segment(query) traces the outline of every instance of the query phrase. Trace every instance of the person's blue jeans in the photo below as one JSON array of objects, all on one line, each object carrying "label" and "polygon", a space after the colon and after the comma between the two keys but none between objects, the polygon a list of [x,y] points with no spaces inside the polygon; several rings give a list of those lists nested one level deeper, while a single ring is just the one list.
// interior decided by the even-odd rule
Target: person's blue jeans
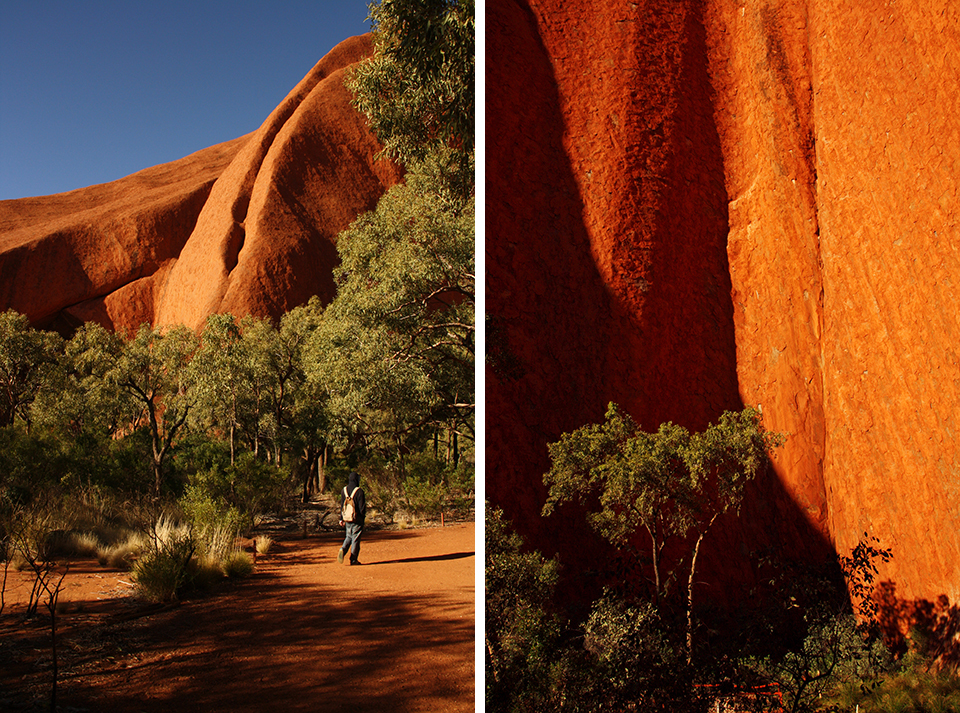
[{"label": "person's blue jeans", "polygon": [[360,544],[363,529],[361,524],[354,523],[346,523],[346,537],[340,549],[345,552],[350,551],[350,564],[356,564],[359,558]]}]

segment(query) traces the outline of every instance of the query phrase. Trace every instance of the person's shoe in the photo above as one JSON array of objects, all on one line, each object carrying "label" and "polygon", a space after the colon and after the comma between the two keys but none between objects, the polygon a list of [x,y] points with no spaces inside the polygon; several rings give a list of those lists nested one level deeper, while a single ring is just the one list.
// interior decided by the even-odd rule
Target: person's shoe
[{"label": "person's shoe", "polygon": [[350,563],[351,566],[355,566],[363,564],[357,560],[351,560]]},{"label": "person's shoe", "polygon": [[342,548],[338,550],[338,552],[337,559],[338,563],[342,563],[344,559],[344,552]]}]

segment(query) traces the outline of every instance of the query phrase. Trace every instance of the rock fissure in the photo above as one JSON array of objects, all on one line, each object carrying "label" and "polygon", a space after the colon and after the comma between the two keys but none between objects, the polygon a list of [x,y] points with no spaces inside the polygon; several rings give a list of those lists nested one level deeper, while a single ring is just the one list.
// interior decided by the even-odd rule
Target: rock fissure
[{"label": "rock fissure", "polygon": [[[610,0],[589,5],[553,0],[493,0],[488,3],[487,232],[488,312],[517,363],[509,378],[493,373],[488,379],[487,494],[539,548],[560,555],[573,571],[587,571],[592,557],[582,551],[590,535],[569,518],[540,520],[548,442],[587,422],[601,421],[607,401],[616,400],[647,428],[669,419],[697,429],[737,401],[762,406],[767,427],[788,434],[776,461],[776,476],[762,485],[744,512],[741,538],[809,559],[849,551],[866,531],[894,550],[894,562],[882,572],[905,598],[960,598],[960,536],[948,508],[960,471],[960,446],[943,436],[960,399],[960,365],[949,347],[960,333],[958,296],[944,277],[960,270],[955,208],[960,198],[960,149],[946,137],[960,136],[960,115],[943,111],[944,97],[960,95],[960,35],[943,33],[948,2],[901,4],[891,17],[881,1],[847,5],[807,0],[645,0],[626,24],[622,6]],[[728,583],[747,569],[714,554],[711,576]]]}]

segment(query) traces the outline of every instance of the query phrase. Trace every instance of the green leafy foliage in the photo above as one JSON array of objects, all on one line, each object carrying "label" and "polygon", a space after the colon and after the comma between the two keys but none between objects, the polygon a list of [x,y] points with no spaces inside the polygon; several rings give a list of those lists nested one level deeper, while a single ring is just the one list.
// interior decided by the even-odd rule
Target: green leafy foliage
[{"label": "green leafy foliage", "polygon": [[573,710],[622,710],[626,707],[636,707],[641,710],[687,711],[702,710],[705,703],[703,689],[695,685],[697,674],[688,664],[679,638],[668,621],[664,620],[662,611],[648,601],[632,600],[608,592],[595,602],[584,625],[583,650],[577,658],[575,695],[578,705],[567,707]]},{"label": "green leafy foliage", "polygon": [[289,472],[258,460],[251,453],[244,453],[232,464],[215,463],[205,470],[199,470],[190,475],[184,494],[180,502],[189,519],[195,526],[204,528],[228,525],[235,535],[253,525],[255,516],[272,509],[277,509],[283,497],[289,490]]},{"label": "green leafy foliage", "polygon": [[826,699],[853,686],[865,691],[877,685],[894,667],[893,655],[881,637],[876,608],[865,601],[873,596],[872,582],[877,570],[877,561],[889,561],[890,552],[875,546],[876,541],[866,537],[847,555],[838,555],[834,562],[822,565],[762,559],[760,571],[770,577],[768,591],[759,596],[766,606],[746,613],[746,624],[740,627],[740,677],[757,681],[777,689],[787,711],[796,712],[820,710]]},{"label": "green leafy foliage", "polygon": [[337,271],[338,293],[310,342],[311,379],[329,389],[331,410],[337,419],[384,441],[387,447],[426,426],[443,429],[453,428],[469,438],[473,438],[474,388],[474,248],[473,202],[451,203],[436,192],[436,177],[411,174],[405,184],[392,188],[382,199],[376,211],[363,216],[339,238],[338,247],[342,261]]},{"label": "green leafy foliage", "polygon": [[44,434],[28,433],[17,427],[0,428],[0,505],[7,510],[44,499],[55,490],[70,469],[69,459],[65,457],[60,442]]},{"label": "green leafy foliage", "polygon": [[25,315],[9,310],[0,314],[0,427],[11,426],[17,417],[25,421],[30,421],[30,408],[42,384],[56,364],[62,341],[56,334],[33,329]]},{"label": "green leafy foliage", "polygon": [[197,339],[193,332],[181,326],[164,332],[144,325],[131,340],[127,341],[115,366],[106,376],[107,380],[125,393],[134,405],[133,423],[146,429],[151,439],[151,463],[154,480],[154,493],[161,494],[163,466],[169,454],[176,436],[184,425],[194,401],[194,395],[187,367],[197,347]]},{"label": "green leafy foliage", "polygon": [[485,629],[486,663],[486,708],[491,711],[533,711],[550,709],[559,675],[559,653],[561,638],[560,619],[549,608],[558,577],[558,563],[535,552],[525,552],[522,539],[514,532],[499,509],[486,506],[485,569],[486,612]]},{"label": "green leafy foliage", "polygon": [[209,317],[200,337],[200,344],[189,364],[190,380],[194,395],[194,407],[191,412],[193,428],[215,429],[228,436],[232,461],[235,452],[236,431],[248,419],[252,400],[251,386],[254,376],[252,372],[248,346],[242,338],[240,328],[233,316],[216,314]]},{"label": "green leafy foliage", "polygon": [[421,161],[439,146],[455,149],[457,154],[453,161],[463,175],[470,173],[474,144],[474,123],[475,9],[473,0],[381,0],[370,6],[370,17],[374,23],[375,54],[370,59],[360,64],[349,81],[357,108],[369,117],[372,128],[383,144],[385,154],[398,158],[409,167]]},{"label": "green leafy foliage", "polygon": [[80,440],[95,440],[112,437],[125,421],[131,411],[131,404],[125,393],[108,376],[123,352],[124,344],[121,337],[96,324],[90,323],[81,326],[65,344],[59,354],[58,367],[49,373],[48,378],[39,390],[33,410],[34,421],[38,428],[63,432],[65,436]]},{"label": "green leafy foliage", "polygon": [[405,454],[422,451],[426,441],[440,432],[474,440],[475,248],[474,221],[474,3],[470,0],[382,0],[369,8],[374,22],[374,55],[359,65],[348,81],[358,108],[367,115],[387,154],[402,161],[406,169],[405,182],[392,188],[381,198],[376,209],[362,216],[338,238],[337,296],[324,312],[307,348],[307,383],[327,397],[328,411],[323,415],[349,451],[361,446],[395,462],[404,481]]},{"label": "green leafy foliage", "polygon": [[[659,607],[672,594],[683,569],[686,573],[687,662],[692,663],[693,651],[695,576],[700,545],[718,518],[729,511],[738,512],[746,483],[755,478],[767,462],[767,453],[783,441],[779,435],[765,431],[758,412],[750,407],[738,413],[726,412],[702,433],[692,433],[677,424],[663,423],[655,433],[645,432],[615,404],[610,404],[603,424],[589,424],[562,436],[559,442],[548,445],[552,466],[543,479],[550,492],[542,513],[548,516],[559,503],[575,500],[587,508],[587,520],[598,533],[614,545],[633,554],[638,565],[646,566],[653,603]],[[679,556],[668,559],[667,543],[672,540],[687,544]],[[649,559],[643,556],[635,542],[639,532],[646,531]]]},{"label": "green leafy foliage", "polygon": [[750,407],[738,413],[728,412],[703,432],[693,434],[677,424],[663,423],[655,433],[645,432],[615,404],[610,404],[603,424],[589,424],[561,436],[560,442],[548,445],[552,469],[543,477],[550,493],[542,514],[549,515],[559,503],[576,500],[588,508],[588,522],[609,542],[634,553],[638,561],[646,560],[636,547],[637,533],[644,530],[648,537],[650,580],[654,602],[668,594],[682,561],[663,562],[665,548],[670,539],[690,540],[689,566],[692,579],[698,545],[720,515],[739,508],[745,485],[765,467],[768,451],[777,446],[782,438],[764,430],[758,412]]}]

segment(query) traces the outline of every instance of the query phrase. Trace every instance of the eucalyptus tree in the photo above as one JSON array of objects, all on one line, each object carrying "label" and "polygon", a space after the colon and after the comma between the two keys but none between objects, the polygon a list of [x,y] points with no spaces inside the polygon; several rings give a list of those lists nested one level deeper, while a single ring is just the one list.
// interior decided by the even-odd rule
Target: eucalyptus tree
[{"label": "eucalyptus tree", "polygon": [[103,439],[113,437],[123,425],[124,416],[129,410],[129,397],[107,377],[124,351],[124,342],[120,336],[98,324],[90,322],[79,327],[71,338],[65,342],[58,368],[38,394],[35,406],[35,415],[38,424],[78,439],[86,438]]},{"label": "eucalyptus tree", "polygon": [[17,418],[29,424],[30,420],[30,409],[41,387],[56,369],[63,346],[63,340],[55,333],[34,329],[26,316],[11,309],[0,314],[0,427],[12,425]]},{"label": "eucalyptus tree", "polygon": [[268,319],[244,318],[243,331],[256,383],[257,402],[259,410],[258,433],[272,444],[274,461],[279,465],[284,451],[297,451],[304,473],[305,494],[309,475],[316,472],[329,443],[329,420],[326,408],[326,392],[320,380],[308,379],[306,361],[309,357],[308,345],[322,318],[323,310],[318,298],[314,297],[310,301],[287,312],[276,325]]},{"label": "eucalyptus tree", "polygon": [[374,55],[357,66],[347,81],[359,110],[366,114],[387,155],[400,161],[407,170],[404,183],[387,191],[375,210],[362,216],[337,239],[341,264],[335,275],[339,289],[311,343],[311,377],[329,392],[331,413],[367,441],[402,456],[413,440],[438,431],[473,438],[474,388],[474,122],[475,10],[473,0],[381,0],[369,9],[374,23]]},{"label": "eucalyptus tree", "polygon": [[[739,412],[726,412],[702,433],[693,433],[673,423],[663,423],[655,433],[645,432],[615,404],[610,404],[603,424],[589,424],[561,436],[560,441],[548,445],[552,468],[543,478],[550,492],[542,513],[549,516],[560,502],[578,501],[588,509],[587,519],[593,528],[616,547],[632,552],[639,564],[646,559],[636,547],[638,533],[645,532],[650,554],[650,575],[654,605],[662,603],[682,571],[686,570],[687,653],[692,656],[692,618],[694,577],[701,544],[719,517],[728,512],[739,512],[746,485],[766,467],[769,452],[782,443],[782,435],[764,430],[758,410],[748,407]],[[684,544],[682,556],[665,562],[664,553],[669,540]]]},{"label": "eucalyptus tree", "polygon": [[473,178],[475,90],[475,4],[473,0],[382,0],[370,6],[370,18],[373,22],[374,54],[356,67],[347,84],[355,95],[355,106],[369,118],[371,127],[384,146],[384,155],[399,159],[408,169],[424,161],[430,153],[440,148],[448,148],[446,167],[452,183],[465,195],[472,192]]},{"label": "eucalyptus tree", "polygon": [[327,309],[312,343],[315,367],[330,390],[333,409],[344,417],[364,421],[364,431],[388,437],[398,446],[404,434],[426,427],[455,431],[473,439],[475,302],[473,198],[454,198],[438,189],[442,179],[436,172],[409,175],[406,182],[391,189],[381,200],[377,210],[361,216],[337,241],[342,264],[335,271],[338,293]]},{"label": "eucalyptus tree", "polygon": [[227,437],[230,448],[230,465],[236,462],[236,432],[243,422],[245,406],[249,403],[252,391],[251,384],[252,378],[248,344],[243,339],[240,326],[231,314],[215,314],[209,316],[200,336],[200,344],[189,363],[190,379],[194,394],[194,407],[191,411],[190,421],[195,427],[205,430],[212,429]]},{"label": "eucalyptus tree", "polygon": [[329,393],[323,381],[309,378],[308,371],[309,347],[310,341],[322,322],[323,310],[318,298],[314,297],[305,305],[297,307],[283,315],[276,331],[272,356],[268,363],[275,387],[267,391],[271,394],[276,422],[280,430],[280,440],[284,447],[299,454],[298,464],[303,486],[303,500],[308,497],[311,481],[319,493],[325,488],[325,470],[331,447],[340,442],[344,429],[329,410]]},{"label": "eucalyptus tree", "polygon": [[130,429],[147,428],[150,436],[155,495],[160,495],[163,478],[163,467],[177,435],[185,424],[196,397],[191,382],[191,376],[187,367],[198,345],[197,335],[182,325],[165,332],[144,324],[132,339],[126,342],[123,350],[113,369],[107,374],[107,378],[129,397],[133,405],[129,423]]}]

